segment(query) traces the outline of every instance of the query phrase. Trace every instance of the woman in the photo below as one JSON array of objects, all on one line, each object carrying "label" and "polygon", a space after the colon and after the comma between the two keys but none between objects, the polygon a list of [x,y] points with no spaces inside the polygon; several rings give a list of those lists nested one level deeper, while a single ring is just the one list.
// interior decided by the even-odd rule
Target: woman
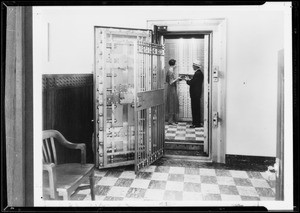
[{"label": "woman", "polygon": [[166,112],[168,116],[168,124],[172,125],[173,123],[177,124],[177,115],[179,111],[179,104],[177,92],[177,86],[176,82],[179,80],[181,80],[181,78],[175,76],[175,74],[174,70],[176,66],[176,60],[172,59],[168,61],[170,62],[169,63],[170,67],[166,75],[167,89],[166,108]]}]

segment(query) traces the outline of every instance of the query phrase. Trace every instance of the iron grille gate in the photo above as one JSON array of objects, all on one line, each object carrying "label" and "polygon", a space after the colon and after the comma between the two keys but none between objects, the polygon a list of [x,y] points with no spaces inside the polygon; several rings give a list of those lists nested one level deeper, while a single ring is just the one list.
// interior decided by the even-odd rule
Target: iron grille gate
[{"label": "iron grille gate", "polygon": [[164,129],[164,72],[162,68],[162,64],[164,52],[163,46],[161,45],[139,41],[135,43],[136,48],[135,60],[137,61],[135,71],[136,98],[135,101],[135,127],[137,134],[136,133],[135,156],[135,172],[149,165],[163,155]]}]

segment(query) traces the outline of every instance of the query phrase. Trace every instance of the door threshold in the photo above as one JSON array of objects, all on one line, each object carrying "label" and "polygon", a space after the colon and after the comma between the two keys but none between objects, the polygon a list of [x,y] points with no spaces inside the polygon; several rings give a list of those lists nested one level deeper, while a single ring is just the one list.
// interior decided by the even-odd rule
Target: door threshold
[{"label": "door threshold", "polygon": [[192,161],[205,162],[212,162],[212,159],[210,157],[202,156],[192,156],[176,155],[165,155],[162,157],[176,159],[176,158],[179,159],[183,159]]}]

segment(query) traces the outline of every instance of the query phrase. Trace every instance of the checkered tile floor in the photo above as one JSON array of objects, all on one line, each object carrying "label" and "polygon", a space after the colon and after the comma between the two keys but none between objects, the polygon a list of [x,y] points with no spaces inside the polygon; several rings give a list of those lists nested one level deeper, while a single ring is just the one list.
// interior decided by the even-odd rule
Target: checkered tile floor
[{"label": "checkered tile floor", "polygon": [[[275,177],[273,173],[250,171],[203,168],[175,167],[171,166],[159,166],[151,165],[136,175],[131,166],[128,170],[128,167],[102,170],[97,170],[95,174],[96,184],[95,188],[96,200],[119,201],[135,200],[136,201],[172,201],[176,200],[181,201],[202,200],[211,201],[215,200],[226,201],[271,200],[275,200]],[[71,200],[91,200],[89,188],[86,190],[82,190],[71,196]]]},{"label": "checkered tile floor", "polygon": [[189,127],[191,124],[184,122],[178,122],[178,124],[170,125],[169,126],[166,122],[165,129],[165,139],[168,140],[176,140],[199,141],[203,141],[204,133],[204,128],[189,128]]}]

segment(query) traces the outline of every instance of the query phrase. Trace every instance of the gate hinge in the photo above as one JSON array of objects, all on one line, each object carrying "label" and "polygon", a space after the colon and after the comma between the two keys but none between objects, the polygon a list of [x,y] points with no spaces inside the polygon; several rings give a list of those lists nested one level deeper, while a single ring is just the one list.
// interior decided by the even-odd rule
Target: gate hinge
[{"label": "gate hinge", "polygon": [[152,42],[156,44],[159,44],[160,43],[159,40],[160,35],[164,32],[167,32],[167,26],[160,26],[154,25],[153,31]]},{"label": "gate hinge", "polygon": [[167,26],[157,26],[157,30],[160,32],[165,31],[167,31]]}]

